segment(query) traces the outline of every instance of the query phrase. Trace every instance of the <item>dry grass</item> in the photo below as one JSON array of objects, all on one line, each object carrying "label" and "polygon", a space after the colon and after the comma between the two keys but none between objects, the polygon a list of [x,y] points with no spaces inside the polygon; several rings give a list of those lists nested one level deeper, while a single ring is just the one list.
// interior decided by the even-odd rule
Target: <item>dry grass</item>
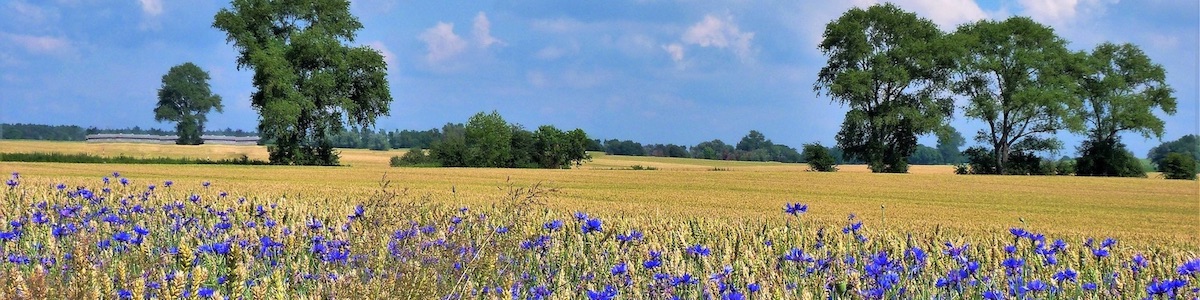
[{"label": "dry grass", "polygon": [[[294,196],[351,199],[365,197],[385,174],[396,186],[408,188],[408,193],[474,205],[487,204],[509,183],[519,186],[541,182],[561,190],[551,199],[551,208],[651,217],[678,216],[707,217],[740,220],[779,216],[783,202],[803,202],[813,207],[808,218],[831,222],[844,219],[849,212],[856,213],[870,224],[896,230],[944,230],[997,235],[1009,227],[1022,227],[1054,235],[1112,237],[1130,241],[1151,241],[1160,245],[1172,244],[1194,249],[1200,244],[1200,188],[1195,181],[1112,178],[995,176],[955,176],[949,166],[915,166],[911,174],[870,174],[862,166],[843,166],[841,173],[804,173],[805,165],[731,162],[688,159],[600,156],[581,168],[569,170],[388,168],[387,159],[404,151],[343,150],[342,161],[350,167],[210,166],[67,164],[0,162],[0,171],[27,174],[33,184],[94,182],[114,170],[142,181],[173,180],[182,186],[193,187],[208,179],[217,188],[269,197]],[[48,151],[113,155],[223,158],[244,155],[265,160],[264,147],[210,145],[191,147],[168,145],[106,144],[0,141],[0,152],[27,152]],[[660,170],[648,171],[613,170],[634,165],[654,166]],[[729,170],[720,172],[707,171],[715,167]]]}]

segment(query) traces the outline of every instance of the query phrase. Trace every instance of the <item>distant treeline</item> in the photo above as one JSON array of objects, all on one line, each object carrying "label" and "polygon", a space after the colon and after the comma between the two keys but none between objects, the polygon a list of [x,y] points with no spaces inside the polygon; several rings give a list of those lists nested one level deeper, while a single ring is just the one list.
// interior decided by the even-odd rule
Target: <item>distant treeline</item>
[{"label": "distant treeline", "polygon": [[[154,128],[145,129],[138,127],[115,129],[101,129],[93,127],[85,128],[73,125],[49,125],[14,123],[16,124],[0,123],[0,139],[44,140],[53,141],[85,141],[88,134],[132,134],[165,135],[169,136],[176,135],[176,132]],[[205,131],[204,135],[217,135],[243,137],[257,136],[257,132],[250,132],[227,128],[223,130],[213,130]]]}]

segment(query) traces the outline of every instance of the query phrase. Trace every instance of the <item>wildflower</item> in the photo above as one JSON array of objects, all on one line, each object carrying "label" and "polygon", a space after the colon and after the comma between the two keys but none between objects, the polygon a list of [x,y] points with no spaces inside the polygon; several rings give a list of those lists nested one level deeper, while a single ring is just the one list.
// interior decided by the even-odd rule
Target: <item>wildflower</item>
[{"label": "wildflower", "polygon": [[8,187],[11,188],[15,188],[19,183],[18,181],[11,179],[10,179],[6,181],[6,185],[10,186]]},{"label": "wildflower", "polygon": [[796,216],[807,212],[808,208],[807,204],[793,203],[785,203],[784,212],[791,215]]},{"label": "wildflower", "polygon": [[596,291],[588,290],[588,298],[591,300],[607,300],[616,299],[618,292],[614,287],[610,285],[606,285],[604,289],[600,291]]},{"label": "wildflower", "polygon": [[988,290],[983,292],[981,296],[985,299],[992,300],[999,300],[1004,299],[1004,298],[1003,294],[996,291],[990,290]]},{"label": "wildflower", "polygon": [[1109,250],[1105,248],[1096,248],[1092,250],[1093,255],[1098,259],[1101,259],[1106,257],[1109,256]]},{"label": "wildflower", "polygon": [[462,220],[462,218],[457,216],[453,216],[450,221],[453,224],[459,224]]},{"label": "wildflower", "polygon": [[48,222],[49,221],[45,214],[42,211],[38,210],[40,211],[36,211],[32,214],[31,219],[35,224],[44,224]]},{"label": "wildflower", "polygon": [[586,234],[594,232],[598,232],[602,231],[602,223],[600,219],[596,218],[587,219],[585,223],[581,225],[581,229],[584,234]]},{"label": "wildflower", "polygon": [[801,249],[797,248],[792,248],[789,252],[782,257],[783,260],[788,261],[799,263],[805,262],[814,260],[813,258],[804,253]]},{"label": "wildflower", "polygon": [[677,277],[673,278],[671,286],[678,286],[682,284],[694,284],[698,282],[696,278],[691,275],[687,273],[685,273]]},{"label": "wildflower", "polygon": [[118,291],[118,298],[121,299],[132,299],[133,297],[132,293],[129,290],[121,289],[119,290]]},{"label": "wildflower", "polygon": [[627,265],[624,261],[620,263],[615,265],[610,270],[612,275],[618,275],[625,274],[627,271]]},{"label": "wildflower", "polygon": [[657,251],[649,251],[650,259],[643,263],[643,267],[647,269],[653,269],[662,265],[661,256],[661,252]]},{"label": "wildflower", "polygon": [[121,186],[128,186],[129,182],[130,183],[128,179],[126,178],[122,178],[118,181],[123,185]]},{"label": "wildflower", "polygon": [[579,211],[578,211],[574,213],[574,215],[575,219],[579,221],[584,221],[588,219],[588,215],[586,213]]},{"label": "wildflower", "polygon": [[545,223],[543,227],[548,230],[552,232],[558,230],[563,226],[563,222],[560,220],[553,220],[553,221]]},{"label": "wildflower", "polygon": [[1144,267],[1148,266],[1148,262],[1140,252],[1133,257],[1129,266],[1132,272],[1139,273]]},{"label": "wildflower", "polygon": [[322,229],[323,225],[321,221],[314,218],[310,219],[307,223],[307,227],[311,230],[317,230]]},{"label": "wildflower", "polygon": [[1068,268],[1058,272],[1053,275],[1053,279],[1060,283],[1064,281],[1068,281],[1075,282],[1077,277],[1077,273],[1073,270]]},{"label": "wildflower", "polygon": [[205,188],[207,188],[212,184],[208,181],[204,181],[203,183],[202,181],[202,186]]},{"label": "wildflower", "polygon": [[760,285],[757,283],[751,283],[747,285],[747,290],[752,293],[756,293],[760,291],[761,289]]},{"label": "wildflower", "polygon": [[616,236],[617,240],[623,243],[627,243],[635,241],[641,241],[643,238],[643,233],[635,229],[632,229],[629,234],[619,234]]},{"label": "wildflower", "polygon": [[214,290],[212,288],[206,287],[200,287],[197,292],[198,296],[202,298],[212,298],[214,294]]},{"label": "wildflower", "polygon": [[117,241],[127,243],[131,241],[132,239],[132,235],[124,231],[119,231],[113,235],[113,239]]},{"label": "wildflower", "polygon": [[707,247],[700,244],[696,244],[687,248],[686,249],[687,253],[691,255],[699,257],[708,256],[711,254],[711,250]]},{"label": "wildflower", "polygon": [[1013,245],[1009,244],[1011,245],[1007,245],[1004,247],[1004,251],[1009,254],[1011,254],[1015,253],[1016,249],[1015,245]]},{"label": "wildflower", "polygon": [[1089,282],[1081,285],[1082,288],[1086,291],[1093,291],[1097,289],[1097,285],[1094,283]]},{"label": "wildflower", "polygon": [[56,185],[55,188],[60,191],[64,190],[66,187],[67,186],[63,183],[60,183]]},{"label": "wildflower", "polygon": [[199,204],[198,203],[200,199],[200,196],[196,194],[192,194],[191,196],[190,194],[189,200],[193,203]]},{"label": "wildflower", "polygon": [[1180,265],[1177,269],[1177,273],[1182,276],[1191,276],[1195,277],[1200,271],[1200,257],[1186,262]]},{"label": "wildflower", "polygon": [[[173,181],[169,180],[168,180],[164,182],[164,186],[168,188],[169,188],[173,185]],[[210,293],[211,295],[211,291],[210,289]]]},{"label": "wildflower", "polygon": [[510,229],[506,226],[499,226],[495,228],[495,232],[498,234],[504,234],[508,232],[509,230]]}]

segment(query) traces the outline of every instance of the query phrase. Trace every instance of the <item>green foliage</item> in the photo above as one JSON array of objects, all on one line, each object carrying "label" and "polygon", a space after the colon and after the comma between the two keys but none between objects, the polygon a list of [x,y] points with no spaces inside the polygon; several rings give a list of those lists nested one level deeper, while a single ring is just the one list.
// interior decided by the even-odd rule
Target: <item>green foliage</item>
[{"label": "green foliage", "polygon": [[162,157],[150,158],[142,158],[120,155],[113,157],[97,156],[83,153],[79,154],[56,153],[0,153],[0,161],[21,162],[60,163],[118,164],[165,164],[176,165],[197,164],[244,165],[264,165],[268,163],[257,160],[250,160],[247,155],[242,155],[238,158],[218,160]]},{"label": "green foliage", "polygon": [[953,52],[943,33],[932,22],[900,9],[892,4],[882,4],[865,9],[853,8],[826,26],[823,39],[818,48],[829,58],[827,65],[820,70],[813,90],[830,96],[837,102],[850,108],[836,139],[846,156],[865,160],[873,172],[907,173],[907,158],[915,149],[917,136],[931,132],[940,127],[953,111],[953,100],[941,94],[949,80],[953,64]]},{"label": "green foliage", "polygon": [[656,167],[650,166],[634,165],[629,168],[631,170],[658,170],[658,168]]},{"label": "green foliage", "polygon": [[939,165],[945,163],[941,153],[938,149],[933,148],[923,145],[918,144],[916,149],[913,154],[908,157],[908,163],[915,165]]},{"label": "green foliage", "polygon": [[1197,180],[1197,172],[1200,172],[1200,166],[1197,165],[1197,161],[1190,155],[1183,153],[1168,153],[1159,165],[1159,169],[1167,179],[1178,179]]},{"label": "green foliage", "polygon": [[1081,72],[1078,92],[1079,96],[1086,101],[1083,108],[1070,115],[1070,120],[1075,123],[1081,122],[1088,124],[1090,135],[1103,140],[1113,140],[1118,138],[1118,133],[1122,131],[1134,131],[1147,138],[1152,136],[1161,138],[1165,123],[1153,113],[1156,108],[1171,116],[1176,112],[1176,99],[1172,96],[1173,90],[1165,81],[1166,72],[1162,66],[1152,62],[1148,56],[1136,46],[1128,43],[1119,45],[1104,43],[1095,48],[1090,55],[1079,54],[1084,57],[1077,71]]},{"label": "green foliage", "polygon": [[1009,172],[1011,158],[1027,155],[1020,152],[1056,150],[1054,140],[1042,137],[1065,127],[1061,119],[1070,109],[1080,106],[1072,97],[1075,80],[1069,73],[1072,58],[1066,47],[1066,41],[1057,36],[1052,29],[1025,17],[1013,17],[1003,21],[984,20],[960,26],[951,39],[965,48],[959,60],[958,71],[952,90],[968,99],[965,109],[965,117],[981,120],[989,125],[976,135],[976,140],[991,146],[1000,155],[993,155],[995,171],[988,174],[1019,174],[1028,171],[1028,166],[1019,167],[1026,170]]},{"label": "green foliage", "polygon": [[711,141],[702,142],[691,148],[691,154],[693,158],[697,158],[719,160],[728,160],[734,158],[734,147],[726,144],[718,138]]},{"label": "green foliage", "polygon": [[220,113],[223,108],[220,97],[213,94],[207,81],[210,79],[209,74],[193,63],[189,62],[172,67],[161,79],[162,85],[158,91],[158,102],[155,110],[155,120],[160,122],[169,121],[177,123],[176,132],[179,137],[176,144],[185,145],[195,145],[204,144],[201,138],[208,111],[215,110]]},{"label": "green foliage", "polygon": [[82,141],[86,139],[86,134],[84,129],[78,126],[70,125],[53,126],[51,125],[29,124],[17,123],[16,124],[0,123],[0,139],[46,140],[59,141]]},{"label": "green foliage", "polygon": [[823,172],[837,172],[837,162],[833,155],[831,155],[827,148],[818,143],[806,144],[803,147],[803,158],[807,163],[812,171]]},{"label": "green foliage", "polygon": [[430,159],[447,167],[500,167],[523,168],[568,168],[579,165],[592,158],[587,152],[588,145],[592,140],[580,128],[565,132],[549,125],[541,126],[534,132],[524,130],[520,125],[508,124],[496,111],[489,114],[479,113],[472,117],[463,130],[455,130],[455,126],[447,125],[443,140],[434,142],[430,150]]},{"label": "green foliage", "polygon": [[1192,156],[1193,160],[1200,160],[1200,136],[1188,134],[1174,141],[1166,142],[1152,148],[1147,155],[1149,159],[1153,164],[1160,165],[1162,160],[1170,153],[1179,153]]},{"label": "green foliage", "polygon": [[395,167],[435,167],[440,166],[438,161],[421,149],[410,149],[404,155],[391,157],[390,162],[390,166]]},{"label": "green foliage", "polygon": [[615,139],[611,139],[604,142],[605,153],[609,155],[618,155],[641,156],[646,155],[644,147],[639,143],[628,140],[621,141]]},{"label": "green foliage", "polygon": [[965,143],[965,138],[954,127],[946,126],[937,132],[938,140],[937,149],[942,159],[943,163],[956,164],[963,162],[963,160],[960,149]]},{"label": "green foliage", "polygon": [[1076,173],[1077,166],[1077,162],[1073,159],[1066,157],[1064,157],[1055,163],[1054,171],[1055,169],[1055,175],[1060,175],[1064,176],[1068,175],[1072,175]]},{"label": "green foliage", "polygon": [[1027,150],[1010,151],[1006,160],[1008,167],[1002,170],[997,167],[997,159],[995,159],[996,151],[982,147],[970,147],[962,153],[967,160],[966,164],[956,166],[956,174],[990,174],[1013,175],[1050,175],[1057,174],[1056,167],[1056,162],[1045,160],[1035,155],[1033,151]]},{"label": "green foliage", "polygon": [[275,141],[268,149],[272,164],[321,165],[336,165],[338,158],[328,137],[343,131],[347,123],[359,127],[370,127],[379,115],[388,115],[391,98],[385,74],[387,67],[380,53],[366,46],[351,47],[346,45],[354,42],[355,32],[363,26],[350,12],[348,0],[233,0],[230,8],[224,8],[216,14],[213,26],[225,32],[228,40],[240,52],[237,59],[238,67],[254,69],[253,84],[257,90],[251,95],[251,105],[260,112],[259,129],[264,138]]},{"label": "green foliage", "polygon": [[770,147],[774,144],[766,139],[762,133],[755,130],[752,130],[738,142],[735,148],[736,150],[747,151],[747,152]]},{"label": "green foliage", "polygon": [[1081,176],[1104,176],[1127,177],[1146,177],[1141,161],[1132,154],[1118,138],[1108,138],[1095,136],[1085,141],[1079,150],[1081,157],[1076,160],[1075,174]]},{"label": "green foliage", "polygon": [[512,131],[508,124],[497,112],[493,111],[489,114],[479,112],[467,121],[465,134],[468,157],[467,164],[473,167],[507,167],[512,158],[512,149],[511,145]]}]

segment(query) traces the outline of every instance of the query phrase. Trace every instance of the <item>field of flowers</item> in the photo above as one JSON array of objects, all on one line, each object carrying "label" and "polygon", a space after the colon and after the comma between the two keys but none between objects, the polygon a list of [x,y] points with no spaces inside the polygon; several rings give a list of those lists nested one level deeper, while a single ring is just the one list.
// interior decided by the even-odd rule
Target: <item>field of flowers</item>
[{"label": "field of flowers", "polygon": [[509,299],[576,298],[607,299],[720,298],[724,299],[829,298],[1194,298],[1200,295],[1200,256],[1194,247],[1164,247],[1143,243],[1132,244],[1103,236],[1048,236],[1018,223],[1004,233],[966,235],[938,230],[904,232],[880,229],[882,221],[849,215],[838,221],[812,221],[805,217],[824,208],[780,201],[772,220],[730,222],[720,219],[622,215],[601,211],[556,212],[545,205],[545,187],[512,185],[495,192],[490,204],[465,207],[445,204],[455,200],[409,195],[382,182],[370,195],[359,197],[287,198],[240,190],[226,190],[222,181],[185,185],[168,181],[144,181],[113,172],[77,182],[57,182],[13,172],[1,188],[0,213],[7,223],[0,234],[3,245],[0,290],[5,298],[133,299],[158,298],[392,298]]}]

